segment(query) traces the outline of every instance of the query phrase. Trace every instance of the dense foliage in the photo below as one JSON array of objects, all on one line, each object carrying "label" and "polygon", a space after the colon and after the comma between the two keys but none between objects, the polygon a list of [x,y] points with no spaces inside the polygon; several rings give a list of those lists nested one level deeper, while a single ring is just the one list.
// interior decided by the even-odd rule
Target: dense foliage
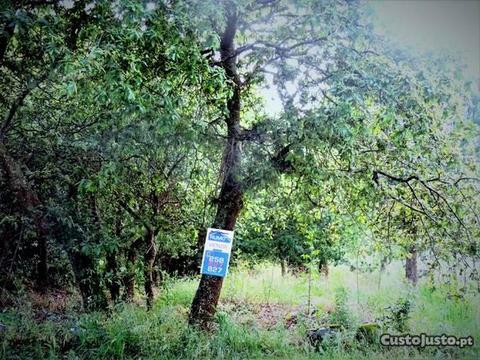
[{"label": "dense foliage", "polygon": [[[450,58],[417,58],[392,48],[374,34],[362,4],[355,1],[274,0],[137,2],[133,1],[0,1],[0,284],[2,306],[25,287],[78,289],[85,309],[104,308],[122,298],[131,302],[137,289],[144,289],[149,307],[153,304],[154,288],[167,275],[197,274],[206,227],[213,226],[236,229],[236,259],[267,259],[299,268],[314,263],[325,270],[330,262],[348,261],[348,253],[364,259],[375,254],[378,267],[392,259],[407,259],[407,275],[416,282],[416,254],[424,256],[432,276],[442,267],[454,267],[478,282],[479,233],[478,120],[478,97]],[[278,93],[282,107],[276,115],[265,112],[262,92],[267,86]]]}]

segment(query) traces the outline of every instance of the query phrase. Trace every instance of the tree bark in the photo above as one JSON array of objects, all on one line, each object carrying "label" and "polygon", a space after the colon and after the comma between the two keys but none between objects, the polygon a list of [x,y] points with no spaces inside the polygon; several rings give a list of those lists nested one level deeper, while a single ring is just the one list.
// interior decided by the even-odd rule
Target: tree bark
[{"label": "tree bark", "polygon": [[91,311],[102,310],[107,307],[107,303],[101,284],[100,278],[98,274],[95,270],[95,265],[90,257],[79,250],[73,249],[69,251],[69,256],[75,277],[75,281],[82,297],[82,306],[84,311]]},{"label": "tree bark", "polygon": [[281,259],[280,261],[281,265],[281,274],[283,278],[286,275],[287,271],[287,266],[286,261],[285,259]]},{"label": "tree bark", "polygon": [[322,259],[319,263],[319,272],[324,274],[327,279],[329,274],[328,260],[324,259]]},{"label": "tree bark", "polygon": [[[229,113],[225,120],[228,130],[228,135],[224,150],[224,155],[221,170],[222,184],[217,203],[217,211],[212,227],[227,230],[233,230],[239,214],[243,206],[243,191],[239,177],[241,152],[240,143],[240,134],[241,84],[236,65],[237,60],[235,54],[234,39],[237,28],[237,15],[235,6],[233,2],[229,2],[226,11],[226,27],[221,39],[220,49],[222,65],[227,77],[231,81],[233,89],[233,95],[228,101],[227,105]],[[208,329],[215,313],[223,283],[223,278],[209,275],[202,275],[199,286],[192,303],[189,319],[190,325],[197,325],[203,329]]]},{"label": "tree bark", "polygon": [[201,228],[203,229],[199,229],[199,234],[198,232],[196,251],[197,249],[197,264],[199,268],[201,265],[205,242],[207,231],[205,228]]},{"label": "tree bark", "polygon": [[409,255],[410,256],[406,258],[405,265],[406,279],[407,277],[408,281],[414,285],[416,285],[418,280],[417,265],[417,251],[415,246],[414,245],[410,247]]},{"label": "tree bark", "polygon": [[387,259],[388,261],[387,257],[383,257],[381,261],[380,268],[380,272],[384,272],[387,265]]},{"label": "tree bark", "polygon": [[127,252],[127,271],[123,278],[124,291],[123,294],[123,300],[126,302],[132,302],[134,297],[135,285],[135,265],[137,257],[137,248],[140,244],[141,238],[131,244]]},{"label": "tree bark", "polygon": [[108,287],[111,297],[112,302],[115,303],[118,301],[120,293],[120,286],[118,276],[118,264],[115,252],[110,252],[106,257],[106,271],[110,274],[109,278]]},{"label": "tree bark", "polygon": [[152,273],[153,281],[154,286],[159,287],[161,286],[162,279],[162,275],[157,266],[158,265],[158,261],[156,261],[155,266]]},{"label": "tree bark", "polygon": [[153,287],[154,283],[153,272],[156,254],[155,235],[153,230],[147,229],[145,236],[145,242],[144,265],[144,284],[145,292],[147,299],[147,308],[150,310],[153,304],[154,296]]}]

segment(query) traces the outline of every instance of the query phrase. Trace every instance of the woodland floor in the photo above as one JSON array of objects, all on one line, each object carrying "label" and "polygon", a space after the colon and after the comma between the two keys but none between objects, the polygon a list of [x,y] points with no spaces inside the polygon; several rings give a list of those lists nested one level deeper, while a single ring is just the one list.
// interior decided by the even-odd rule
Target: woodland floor
[{"label": "woodland floor", "polygon": [[[340,315],[351,324],[371,322],[385,314],[388,308],[402,299],[409,299],[413,302],[407,321],[408,333],[447,334],[480,338],[480,307],[478,295],[473,292],[463,294],[456,292],[456,285],[433,288],[423,279],[417,288],[412,288],[403,281],[401,264],[390,265],[381,276],[378,272],[358,274],[345,266],[331,267],[329,278],[315,273],[312,277],[310,293],[311,311],[307,312],[309,277],[306,273],[281,275],[279,266],[259,264],[253,270],[241,265],[231,271],[225,282],[218,310],[216,330],[208,334],[189,329],[186,323],[189,306],[199,279],[168,279],[162,289],[157,289],[157,300],[151,312],[145,311],[143,299],[139,296],[134,304],[121,304],[107,313],[79,314],[77,295],[59,291],[41,295],[33,292],[26,292],[23,298],[19,298],[17,309],[4,309],[0,316],[1,331],[0,358],[11,359],[168,359],[183,358],[188,359],[315,358],[320,355],[310,344],[306,335],[307,331],[338,321]],[[323,358],[341,359],[376,358],[402,359],[408,357],[414,359],[478,359],[479,347],[459,349],[455,348],[435,348],[424,349],[406,348],[386,349],[377,344],[357,344],[351,342],[351,333],[345,331],[341,338],[327,343],[320,350]],[[346,295],[345,306],[338,302],[338,292],[341,287]]]}]

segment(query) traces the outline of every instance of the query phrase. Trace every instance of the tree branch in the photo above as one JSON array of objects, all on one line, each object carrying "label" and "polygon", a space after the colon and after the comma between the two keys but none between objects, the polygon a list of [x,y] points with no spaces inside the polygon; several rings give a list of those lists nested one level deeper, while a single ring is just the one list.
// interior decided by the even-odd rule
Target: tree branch
[{"label": "tree branch", "polygon": [[27,95],[31,92],[32,88],[31,87],[27,87],[15,100],[11,106],[9,111],[2,124],[0,128],[0,141],[2,141],[7,131],[10,126],[13,119],[17,111],[22,104]]}]

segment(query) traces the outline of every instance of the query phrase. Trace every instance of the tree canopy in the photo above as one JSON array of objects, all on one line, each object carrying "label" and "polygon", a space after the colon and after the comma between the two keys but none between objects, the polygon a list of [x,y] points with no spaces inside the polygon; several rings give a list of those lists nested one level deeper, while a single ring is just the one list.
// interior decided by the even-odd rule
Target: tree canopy
[{"label": "tree canopy", "polygon": [[[476,265],[479,254],[479,166],[478,95],[457,64],[447,57],[421,57],[396,49],[375,33],[362,2],[342,0],[226,0],[145,2],[131,1],[22,1],[0,2],[0,271],[0,287],[4,293],[15,291],[27,284],[38,287],[77,286],[85,308],[105,308],[109,301],[132,300],[136,285],[141,284],[151,307],[155,287],[165,274],[196,275],[207,226],[236,231],[235,258],[280,260],[299,267],[314,259],[322,264],[347,260],[345,254],[354,247],[365,256],[376,254],[383,260],[408,257],[417,252],[426,258],[432,271],[442,266],[463,266],[479,281]],[[190,322],[205,324],[214,314],[223,279],[203,274],[192,308]],[[275,114],[266,112],[263,94],[266,89],[277,94],[283,107]]]}]

